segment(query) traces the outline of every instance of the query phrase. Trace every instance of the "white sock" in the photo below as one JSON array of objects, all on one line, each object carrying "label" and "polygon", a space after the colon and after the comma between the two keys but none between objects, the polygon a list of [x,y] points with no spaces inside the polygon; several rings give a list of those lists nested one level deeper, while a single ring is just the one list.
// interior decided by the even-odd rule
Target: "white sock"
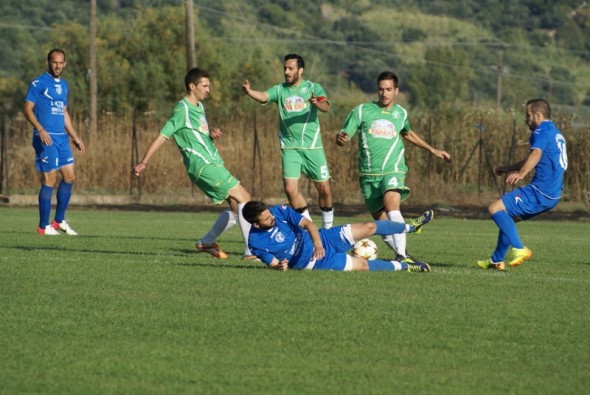
[{"label": "white sock", "polygon": [[225,209],[217,218],[215,222],[207,234],[200,239],[203,244],[211,244],[215,243],[216,239],[225,231],[229,229],[234,226],[237,222],[237,215],[230,210],[232,209]]},{"label": "white sock", "polygon": [[244,241],[244,255],[249,256],[247,255],[252,255],[252,254],[248,246],[248,238],[251,226],[251,224],[244,219],[242,214],[242,210],[244,206],[246,203],[239,203],[238,206],[238,220],[242,233]]},{"label": "white sock", "polygon": [[392,235],[383,235],[382,238],[383,242],[394,251],[396,251],[395,246],[394,240]]},{"label": "white sock", "polygon": [[[395,249],[398,254],[405,256],[407,255],[406,250],[406,236],[405,232],[400,234],[393,234],[393,240],[395,245]],[[388,219],[392,221],[403,223],[405,222],[400,210],[394,210],[387,213]]]},{"label": "white sock", "polygon": [[321,211],[322,222],[323,226],[324,229],[328,229],[332,227],[333,226],[334,216],[334,209],[333,209],[329,211]]},{"label": "white sock", "polygon": [[305,211],[300,214],[302,215],[309,220],[313,222],[313,221],[309,213],[309,211],[307,208]]}]

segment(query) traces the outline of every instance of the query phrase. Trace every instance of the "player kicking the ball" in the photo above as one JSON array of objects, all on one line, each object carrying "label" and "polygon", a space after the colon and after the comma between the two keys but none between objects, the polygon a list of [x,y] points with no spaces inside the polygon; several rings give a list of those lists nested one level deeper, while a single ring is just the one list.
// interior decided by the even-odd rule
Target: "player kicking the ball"
[{"label": "player kicking the ball", "polygon": [[565,138],[550,119],[551,111],[549,103],[542,99],[535,99],[527,102],[525,120],[531,132],[530,139],[530,150],[527,158],[510,166],[500,166],[495,169],[497,175],[507,174],[506,183],[515,184],[522,180],[534,169],[535,173],[530,184],[516,189],[503,195],[501,199],[494,202],[489,206],[489,213],[499,229],[499,233],[496,247],[489,260],[476,261],[477,266],[483,269],[505,270],[505,259],[508,252],[511,257],[507,264],[512,268],[521,264],[532,256],[532,251],[523,245],[514,221],[526,220],[549,210],[556,206],[561,199],[564,174],[568,164]]},{"label": "player kicking the ball", "polygon": [[355,242],[373,235],[384,235],[417,232],[433,218],[433,210],[428,210],[417,219],[407,224],[385,220],[351,224],[318,230],[316,225],[289,206],[281,206],[267,207],[263,202],[252,201],[245,204],[242,215],[252,226],[248,240],[248,244],[253,254],[271,268],[278,270],[296,269],[350,271],[394,271],[405,270],[413,272],[429,272],[431,267],[426,263],[420,262],[411,263],[379,260],[368,260],[346,254],[353,246]]},{"label": "player kicking the ball", "polygon": [[[223,232],[238,222],[241,228],[245,244],[250,226],[240,215],[241,207],[250,199],[250,195],[237,179],[233,177],[225,167],[217,149],[213,142],[221,137],[222,133],[219,128],[209,129],[202,101],[208,97],[210,90],[210,76],[207,71],[197,68],[190,69],[185,77],[186,96],[175,106],[171,118],[164,124],[159,134],[152,142],[141,160],[134,168],[133,172],[137,177],[146,168],[147,164],[155,152],[167,141],[173,137],[183,157],[183,161],[188,175],[192,182],[216,204],[220,204],[227,201],[231,209],[220,214],[213,226],[205,236],[198,241],[195,246],[198,252],[206,252],[217,258],[225,259],[229,256],[215,243],[215,239]],[[243,258],[248,260],[253,258],[246,245]]]}]

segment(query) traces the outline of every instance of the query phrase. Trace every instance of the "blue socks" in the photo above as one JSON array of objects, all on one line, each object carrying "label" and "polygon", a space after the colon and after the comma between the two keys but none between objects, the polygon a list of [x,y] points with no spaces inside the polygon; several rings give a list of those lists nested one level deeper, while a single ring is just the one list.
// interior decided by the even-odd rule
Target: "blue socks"
[{"label": "blue socks", "polygon": [[56,222],[61,223],[64,219],[66,210],[68,206],[72,191],[73,184],[65,182],[62,180],[57,190],[57,200],[56,211],[54,219]]},{"label": "blue socks", "polygon": [[493,262],[502,262],[510,245],[515,248],[519,249],[524,248],[518,233],[515,223],[506,211],[499,211],[491,216],[492,220],[495,222],[499,229],[498,242],[495,250],[491,258]]},{"label": "blue socks", "polygon": [[507,252],[510,245],[510,241],[504,232],[500,229],[498,236],[498,240],[496,248],[493,253],[491,259],[493,263],[503,262]]},{"label": "blue socks", "polygon": [[42,185],[38,195],[39,211],[40,222],[39,223],[39,227],[43,229],[49,224],[49,219],[51,208],[51,200],[53,192],[53,188],[45,185]]},{"label": "blue socks", "polygon": [[375,222],[376,226],[376,230],[375,234],[383,236],[402,233],[405,231],[406,227],[405,223],[401,223],[388,220],[377,220]]},{"label": "blue socks", "polygon": [[[40,222],[39,223],[39,227],[44,229],[49,224],[49,220],[51,208],[51,201],[54,188],[44,185],[42,185],[38,195],[39,211]],[[54,220],[59,223],[63,221],[65,216],[65,212],[69,204],[70,196],[71,198],[73,184],[65,182],[62,180],[57,190],[57,200],[56,211]]]},{"label": "blue socks", "polygon": [[504,232],[510,243],[512,247],[520,249],[524,247],[520,239],[515,223],[506,211],[498,211],[491,217],[502,232]]},{"label": "blue socks", "polygon": [[[392,261],[376,260],[368,260],[369,271],[388,271],[403,270],[407,270],[408,266],[405,262],[399,262],[398,268]],[[382,221],[385,222],[387,221]]]}]

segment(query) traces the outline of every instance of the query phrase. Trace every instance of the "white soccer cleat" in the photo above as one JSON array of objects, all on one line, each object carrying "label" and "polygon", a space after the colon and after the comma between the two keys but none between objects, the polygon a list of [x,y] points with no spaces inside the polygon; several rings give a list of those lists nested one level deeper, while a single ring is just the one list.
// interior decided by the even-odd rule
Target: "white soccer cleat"
[{"label": "white soccer cleat", "polygon": [[49,225],[48,225],[44,228],[38,227],[37,232],[38,234],[45,235],[55,236],[56,235],[60,235],[60,234],[51,224]]},{"label": "white soccer cleat", "polygon": [[52,222],[52,226],[56,231],[60,230],[66,233],[67,235],[74,236],[78,235],[78,233],[70,227],[70,226],[65,219],[60,223],[58,223],[54,221]]}]

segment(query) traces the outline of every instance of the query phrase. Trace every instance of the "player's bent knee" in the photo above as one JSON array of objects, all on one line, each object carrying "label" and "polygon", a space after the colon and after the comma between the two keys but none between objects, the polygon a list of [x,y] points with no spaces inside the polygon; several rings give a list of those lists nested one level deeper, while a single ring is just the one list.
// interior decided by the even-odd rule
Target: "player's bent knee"
[{"label": "player's bent knee", "polygon": [[331,190],[329,181],[327,181],[320,183],[316,183],[316,185],[318,193],[319,194],[323,196],[330,196],[331,194]]},{"label": "player's bent knee", "polygon": [[488,206],[488,211],[490,215],[494,215],[496,212],[501,211],[505,211],[506,209],[501,199],[499,199],[490,204],[489,208]]},{"label": "player's bent knee", "polygon": [[76,181],[76,177],[73,175],[68,175],[70,176],[65,176],[63,177],[63,181],[68,182],[66,183],[72,184]]}]

